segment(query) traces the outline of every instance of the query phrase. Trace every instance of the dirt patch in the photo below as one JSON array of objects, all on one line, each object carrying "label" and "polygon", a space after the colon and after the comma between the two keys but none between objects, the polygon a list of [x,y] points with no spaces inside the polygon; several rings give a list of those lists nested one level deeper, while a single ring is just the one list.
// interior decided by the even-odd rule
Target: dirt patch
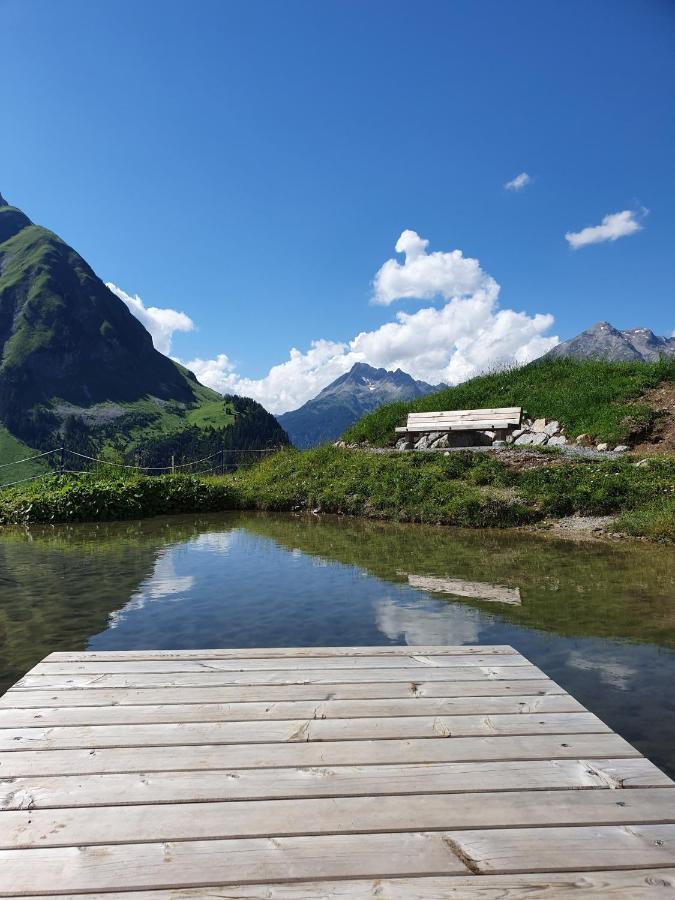
[{"label": "dirt patch", "polygon": [[648,436],[645,436],[631,448],[636,452],[642,454],[675,454],[675,382],[664,382],[645,393],[638,401],[648,404],[656,414],[656,418]]},{"label": "dirt patch", "polygon": [[525,526],[522,530],[533,532],[553,538],[577,541],[602,540],[636,540],[628,535],[614,531],[616,516],[579,516],[564,517],[556,520],[548,520],[529,526]]}]

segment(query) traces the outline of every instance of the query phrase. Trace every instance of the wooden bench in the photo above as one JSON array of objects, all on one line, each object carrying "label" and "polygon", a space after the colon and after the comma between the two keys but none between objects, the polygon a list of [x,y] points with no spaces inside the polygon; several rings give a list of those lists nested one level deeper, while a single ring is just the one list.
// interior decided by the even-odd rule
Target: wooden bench
[{"label": "wooden bench", "polygon": [[501,431],[507,432],[510,428],[517,428],[521,425],[522,408],[517,407],[511,408],[501,408],[409,413],[406,426],[396,427],[395,432],[403,434],[416,434],[430,432],[459,432],[492,430],[496,432]]}]

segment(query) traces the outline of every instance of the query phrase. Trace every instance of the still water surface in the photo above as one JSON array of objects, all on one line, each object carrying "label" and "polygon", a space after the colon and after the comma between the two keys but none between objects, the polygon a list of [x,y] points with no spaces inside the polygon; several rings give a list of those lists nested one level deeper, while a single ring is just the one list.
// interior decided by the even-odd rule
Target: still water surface
[{"label": "still water surface", "polygon": [[511,644],[653,760],[675,777],[675,552],[666,546],[562,542],[521,534],[383,524],[315,517],[234,513],[214,516],[156,519],[141,522],[10,530],[0,536],[0,693],[46,655],[54,650],[409,644]]}]

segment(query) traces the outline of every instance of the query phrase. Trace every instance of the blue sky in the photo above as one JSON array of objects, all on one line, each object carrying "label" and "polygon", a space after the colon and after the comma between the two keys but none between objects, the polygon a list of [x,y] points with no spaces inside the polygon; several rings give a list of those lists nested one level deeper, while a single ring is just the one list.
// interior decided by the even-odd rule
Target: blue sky
[{"label": "blue sky", "polygon": [[[462,377],[493,361],[530,356],[547,336],[567,337],[603,318],[622,328],[644,324],[665,335],[675,329],[675,5],[665,0],[442,2],[229,2],[0,0],[3,75],[0,192],[77,248],[101,276],[150,307],[185,312],[195,328],[172,333],[171,353],[185,361],[203,360],[199,374],[217,386],[249,392],[277,411],[300,403],[356,359],[404,367],[420,377]],[[388,259],[404,260],[393,248],[405,229],[430,242],[423,254],[457,251],[479,262],[479,276],[453,301],[453,271],[441,282],[408,279],[408,293],[389,286],[388,303],[373,303],[373,280]],[[621,211],[638,227],[630,234],[577,247],[564,238]],[[176,320],[159,315],[165,350]],[[518,191],[503,186],[522,172],[531,180]],[[453,264],[446,255],[424,266]],[[292,347],[300,356],[284,367]],[[427,337],[442,334],[444,348]],[[555,317],[548,327],[536,314]],[[326,340],[312,355],[311,341]]]}]

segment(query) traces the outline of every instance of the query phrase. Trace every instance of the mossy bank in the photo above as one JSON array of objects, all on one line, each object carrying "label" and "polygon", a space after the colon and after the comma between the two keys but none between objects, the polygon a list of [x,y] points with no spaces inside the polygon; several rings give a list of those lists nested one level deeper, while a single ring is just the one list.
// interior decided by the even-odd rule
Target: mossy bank
[{"label": "mossy bank", "polygon": [[574,514],[616,516],[615,530],[656,540],[675,540],[675,457],[654,457],[645,465],[635,467],[632,457],[572,460],[552,455],[542,456],[537,465],[521,466],[492,454],[465,451],[444,455],[440,453],[370,453],[327,446],[311,451],[284,450],[254,466],[228,476],[201,478],[191,476],[121,477],[114,474],[55,476],[0,492],[0,524],[131,519],[164,514],[240,509],[323,512],[395,521],[478,527],[516,527]]}]

